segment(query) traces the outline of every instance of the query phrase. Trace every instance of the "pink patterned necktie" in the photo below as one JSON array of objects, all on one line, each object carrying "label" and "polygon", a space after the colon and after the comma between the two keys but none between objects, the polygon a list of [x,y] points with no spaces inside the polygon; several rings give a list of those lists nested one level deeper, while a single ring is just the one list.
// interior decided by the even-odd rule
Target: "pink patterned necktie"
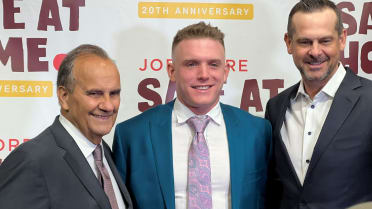
[{"label": "pink patterned necktie", "polygon": [[97,177],[107,196],[109,200],[112,209],[118,209],[118,206],[114,191],[111,180],[109,174],[107,170],[103,164],[102,157],[102,153],[101,146],[102,145],[98,144],[93,152],[93,155],[97,171]]},{"label": "pink patterned necktie", "polygon": [[196,134],[190,146],[188,158],[188,209],[211,209],[212,207],[211,175],[210,162],[209,152],[207,144],[203,134],[204,131],[211,119],[209,116],[204,115],[204,117],[196,117],[196,116],[189,118],[186,122],[195,130]]}]

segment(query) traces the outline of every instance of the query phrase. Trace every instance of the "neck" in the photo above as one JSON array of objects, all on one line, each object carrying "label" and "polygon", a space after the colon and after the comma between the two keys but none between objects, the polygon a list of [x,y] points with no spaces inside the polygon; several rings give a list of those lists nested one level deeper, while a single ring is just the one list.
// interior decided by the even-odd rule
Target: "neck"
[{"label": "neck", "polygon": [[210,105],[201,105],[195,106],[187,105],[182,99],[178,98],[179,101],[191,111],[195,114],[198,115],[204,115],[206,114],[216,106],[219,102],[219,100],[214,103],[216,104]]},{"label": "neck", "polygon": [[93,138],[88,138],[92,143],[97,145],[101,143],[102,139],[103,138],[97,138],[91,139]]},{"label": "neck", "polygon": [[311,99],[313,99],[317,93],[321,91],[321,89],[325,86],[327,82],[323,83],[321,83],[318,81],[311,81],[303,80],[304,89],[306,93],[310,96]]}]

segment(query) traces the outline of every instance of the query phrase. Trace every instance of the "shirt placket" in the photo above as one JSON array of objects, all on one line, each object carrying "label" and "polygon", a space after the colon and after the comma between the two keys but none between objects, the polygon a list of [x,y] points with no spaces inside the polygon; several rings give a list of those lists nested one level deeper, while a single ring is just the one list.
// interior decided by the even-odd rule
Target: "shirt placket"
[{"label": "shirt placket", "polygon": [[311,143],[312,143],[314,135],[314,120],[316,116],[314,103],[310,98],[306,97],[305,99],[304,97],[305,103],[305,108],[304,108],[306,112],[305,119],[305,123],[303,137],[303,146],[301,163],[302,173],[302,180],[304,179],[310,162],[311,156],[311,152],[309,149]]}]

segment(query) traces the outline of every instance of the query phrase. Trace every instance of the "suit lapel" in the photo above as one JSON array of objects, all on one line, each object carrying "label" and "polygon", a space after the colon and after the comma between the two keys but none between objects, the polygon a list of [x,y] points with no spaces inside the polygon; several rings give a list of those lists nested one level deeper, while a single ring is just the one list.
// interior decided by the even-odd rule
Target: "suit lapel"
[{"label": "suit lapel", "polygon": [[283,96],[283,101],[279,101],[278,104],[284,104],[280,107],[277,119],[277,121],[275,121],[275,124],[273,136],[277,136],[278,139],[276,143],[278,143],[280,150],[285,158],[288,166],[293,176],[296,181],[296,183],[299,188],[302,187],[301,183],[294,168],[288,152],[281,135],[281,129],[283,125],[285,119],[285,115],[287,110],[290,106],[290,102],[291,98],[294,98],[298,90],[300,83],[298,83],[292,87],[286,92],[288,93]]},{"label": "suit lapel", "polygon": [[241,195],[240,192],[239,187],[237,180],[243,178],[241,177],[242,173],[238,165],[242,165],[242,160],[239,156],[235,154],[236,152],[236,147],[240,146],[238,139],[239,137],[237,132],[236,132],[239,122],[235,116],[231,112],[224,104],[220,103],[221,105],[221,109],[225,123],[228,143],[230,163],[230,171],[231,193],[231,201],[232,209],[234,209],[239,206],[240,199]]},{"label": "suit lapel", "polygon": [[[360,82],[355,75],[348,70],[345,77],[336,93],[335,97],[325,121],[318,139],[316,144],[314,150],[312,157],[307,173],[306,178],[314,168],[329,145],[334,139],[334,137],[339,129],[340,129],[343,123],[350,113],[358,100],[360,95],[355,91],[352,90],[361,86]],[[305,178],[305,184],[307,179]]]},{"label": "suit lapel", "polygon": [[111,209],[108,199],[94,174],[90,166],[82,153],[77,145],[73,139],[64,128],[60,123],[58,117],[55,120],[55,121],[51,127],[52,132],[54,136],[57,146],[61,147],[65,152],[63,157],[71,169],[80,180],[82,184],[97,202],[98,205],[103,209]]},{"label": "suit lapel", "polygon": [[150,133],[154,154],[155,164],[162,193],[165,202],[166,208],[170,209],[175,208],[174,181],[173,175],[172,138],[172,133],[171,131],[172,127],[171,123],[173,104],[174,106],[174,101],[173,101],[163,106],[159,107],[157,114],[150,122]]},{"label": "suit lapel", "polygon": [[111,152],[111,151],[107,144],[103,141],[103,145],[105,157],[109,165],[115,179],[117,183],[122,195],[127,209],[131,209],[132,207],[132,205],[130,197],[128,192],[116,167],[112,159]]}]

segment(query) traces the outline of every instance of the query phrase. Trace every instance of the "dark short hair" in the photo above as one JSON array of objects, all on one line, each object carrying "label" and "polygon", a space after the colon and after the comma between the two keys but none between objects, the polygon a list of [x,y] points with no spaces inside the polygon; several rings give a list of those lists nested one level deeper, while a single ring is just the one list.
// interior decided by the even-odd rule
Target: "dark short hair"
[{"label": "dark short hair", "polygon": [[295,29],[292,23],[292,17],[293,17],[295,13],[300,12],[307,13],[311,13],[315,11],[319,11],[328,8],[332,9],[336,14],[337,18],[335,26],[335,30],[337,31],[339,36],[342,34],[343,29],[343,25],[341,16],[340,11],[335,4],[335,3],[329,0],[300,0],[291,10],[288,18],[287,31],[289,38],[292,38],[294,33],[295,33]]},{"label": "dark short hair", "polygon": [[224,34],[218,27],[214,27],[209,24],[204,23],[206,22],[201,21],[201,22],[187,26],[184,28],[178,31],[173,40],[172,47],[172,53],[175,48],[181,41],[189,39],[202,38],[210,38],[217,41],[222,44],[223,48],[224,46]]},{"label": "dark short hair", "polygon": [[60,86],[65,86],[68,91],[72,92],[74,88],[74,83],[75,79],[74,79],[72,71],[73,69],[75,60],[79,57],[83,55],[88,55],[88,54],[97,56],[104,59],[110,59],[107,53],[101,48],[95,45],[85,44],[84,44],[75,48],[67,54],[67,55],[63,60],[59,68],[57,79],[57,87]]}]

